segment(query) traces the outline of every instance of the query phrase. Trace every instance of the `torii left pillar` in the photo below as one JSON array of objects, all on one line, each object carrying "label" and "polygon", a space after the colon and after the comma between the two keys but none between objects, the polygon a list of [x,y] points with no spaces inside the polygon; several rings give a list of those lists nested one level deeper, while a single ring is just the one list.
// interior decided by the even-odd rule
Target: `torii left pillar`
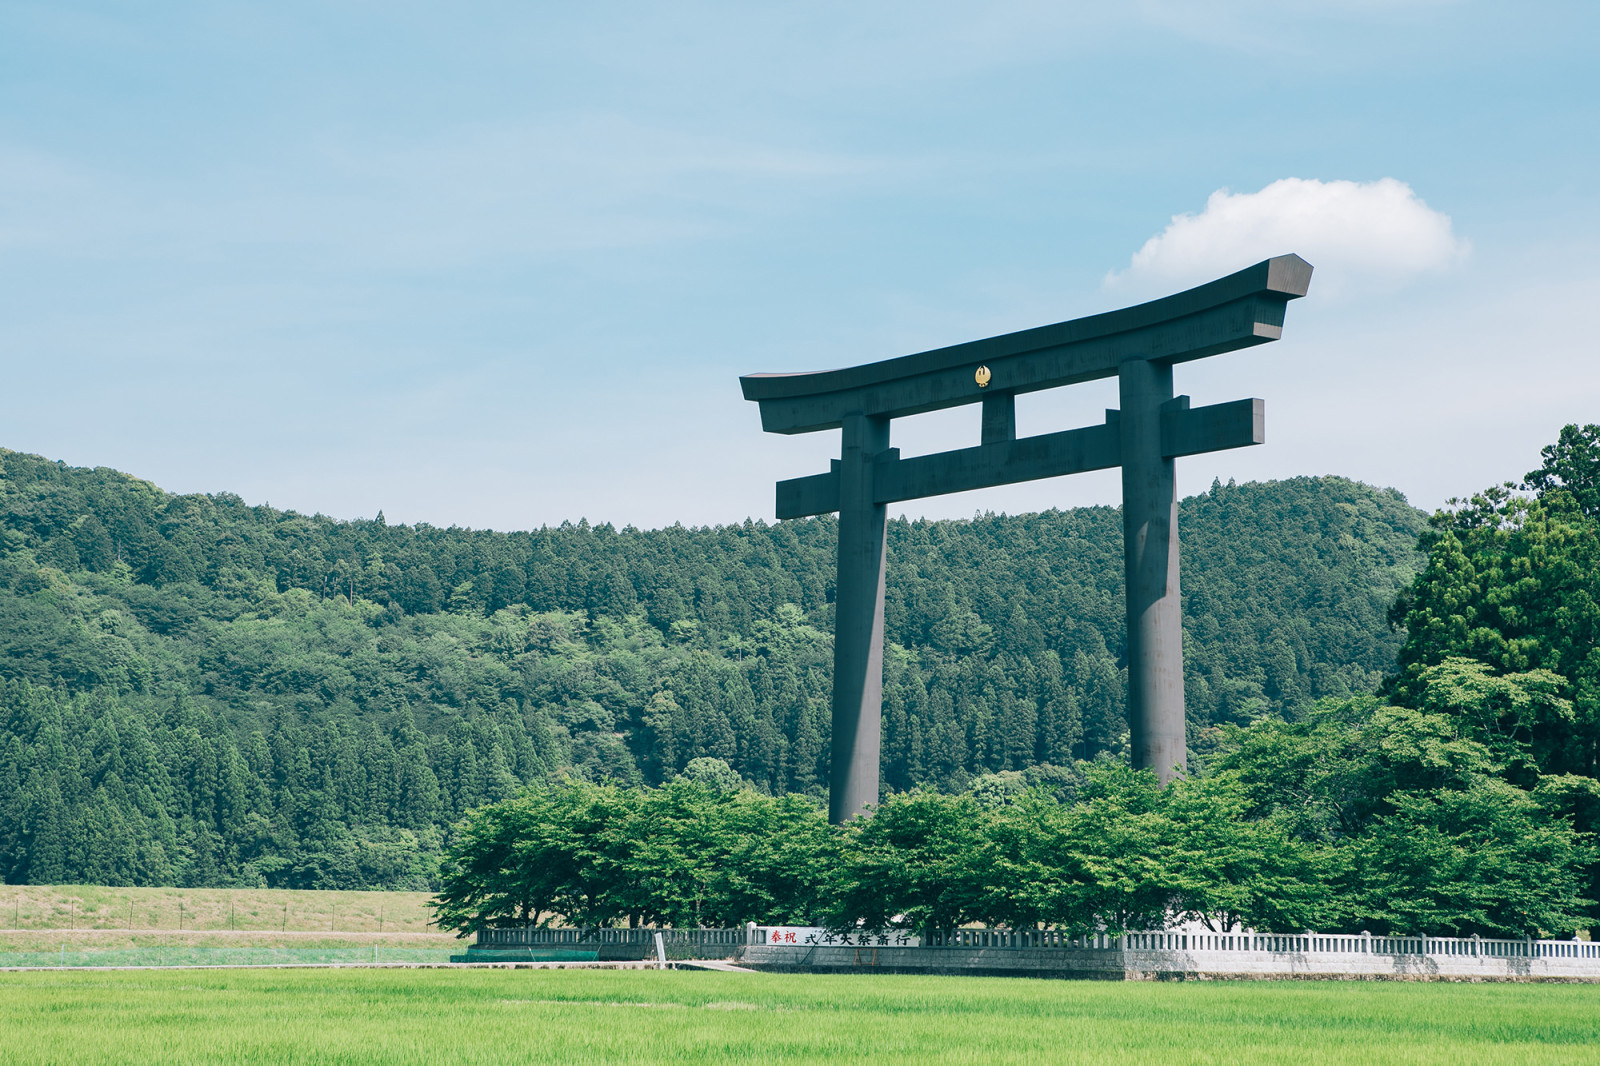
[{"label": "torii left pillar", "polygon": [[874,500],[873,476],[875,460],[889,452],[890,419],[853,413],[843,417],[841,458],[838,465],[839,510],[831,753],[830,821],[837,825],[878,802],[881,732],[882,653],[886,586],[886,504]]}]

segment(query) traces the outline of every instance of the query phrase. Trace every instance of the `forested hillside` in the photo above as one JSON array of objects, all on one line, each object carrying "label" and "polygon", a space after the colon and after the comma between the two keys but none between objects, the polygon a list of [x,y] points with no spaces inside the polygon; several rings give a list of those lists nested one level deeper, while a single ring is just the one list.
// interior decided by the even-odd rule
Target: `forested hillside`
[{"label": "forested hillside", "polygon": [[[175,496],[114,470],[86,470],[0,449],[0,877],[9,882],[244,883],[308,887],[425,886],[450,826],[470,809],[563,773],[616,783],[661,782],[701,755],[722,758],[763,791],[818,792],[826,786],[834,526],[830,519],[649,531],[577,524],[520,533],[340,521],[247,505],[235,495]],[[886,785],[962,788],[973,775],[1119,754],[1124,746],[1120,518],[1113,508],[891,525],[884,753]],[[1318,697],[1369,692],[1394,665],[1400,639],[1384,616],[1415,572],[1422,517],[1397,494],[1331,477],[1220,486],[1181,504],[1191,747],[1203,761],[1221,724],[1296,713]]]}]

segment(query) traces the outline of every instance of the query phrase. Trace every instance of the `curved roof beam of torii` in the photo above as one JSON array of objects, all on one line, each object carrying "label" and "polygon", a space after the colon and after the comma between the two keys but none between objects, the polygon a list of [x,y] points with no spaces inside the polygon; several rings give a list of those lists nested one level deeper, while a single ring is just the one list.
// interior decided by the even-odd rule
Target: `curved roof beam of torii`
[{"label": "curved roof beam of torii", "polygon": [[[893,418],[977,402],[989,394],[1029,392],[1112,376],[1123,362],[1138,358],[1175,364],[1280,339],[1287,301],[1306,295],[1312,271],[1310,264],[1293,254],[1271,258],[1228,276],[1167,297],[1115,311],[848,368],[811,372],[744,375],[740,380],[745,398],[759,403],[765,431],[791,434],[838,428],[850,413]],[[992,372],[987,388],[976,385],[973,372],[981,364]]]}]

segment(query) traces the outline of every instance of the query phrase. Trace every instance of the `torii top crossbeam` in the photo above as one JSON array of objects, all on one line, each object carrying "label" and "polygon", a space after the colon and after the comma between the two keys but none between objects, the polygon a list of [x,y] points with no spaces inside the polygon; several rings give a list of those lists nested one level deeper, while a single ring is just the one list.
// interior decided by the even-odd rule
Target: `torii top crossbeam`
[{"label": "torii top crossbeam", "polygon": [[[759,403],[764,430],[788,435],[843,427],[842,457],[825,473],[777,483],[777,518],[840,512],[830,816],[839,822],[878,800],[886,504],[910,499],[1118,466],[1123,470],[1129,683],[1128,714],[1134,763],[1169,778],[1185,759],[1174,457],[1264,442],[1264,404],[1253,398],[1194,409],[1172,390],[1172,365],[1280,339],[1287,302],[1307,293],[1313,268],[1298,256],[1286,254],[1170,297],[1107,313],[844,369],[802,373],[746,375],[740,379],[745,398]],[[1014,395],[1118,375],[1121,407],[1101,425],[1016,439]],[[979,446],[905,460],[888,444],[891,419],[970,403],[984,404]]]}]

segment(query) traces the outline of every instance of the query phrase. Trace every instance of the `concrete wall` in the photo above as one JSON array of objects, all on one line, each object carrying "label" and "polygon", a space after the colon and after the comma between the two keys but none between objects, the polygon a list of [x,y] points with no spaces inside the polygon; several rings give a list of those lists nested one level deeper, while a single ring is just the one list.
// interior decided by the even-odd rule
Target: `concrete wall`
[{"label": "concrete wall", "polygon": [[1464,954],[1379,954],[1306,951],[1221,951],[1020,948],[925,947],[913,948],[794,947],[755,945],[744,948],[739,963],[750,968],[787,972],[918,973],[1019,976],[1120,980],[1323,978],[1491,981],[1544,980],[1600,982],[1600,959],[1572,957],[1489,957]]},{"label": "concrete wall", "polygon": [[1229,978],[1341,978],[1479,980],[1575,980],[1600,981],[1600,963],[1592,959],[1548,957],[1498,957],[1428,954],[1340,954],[1319,952],[1205,951],[1125,951],[1127,980],[1146,980],[1185,977],[1220,979]]}]

